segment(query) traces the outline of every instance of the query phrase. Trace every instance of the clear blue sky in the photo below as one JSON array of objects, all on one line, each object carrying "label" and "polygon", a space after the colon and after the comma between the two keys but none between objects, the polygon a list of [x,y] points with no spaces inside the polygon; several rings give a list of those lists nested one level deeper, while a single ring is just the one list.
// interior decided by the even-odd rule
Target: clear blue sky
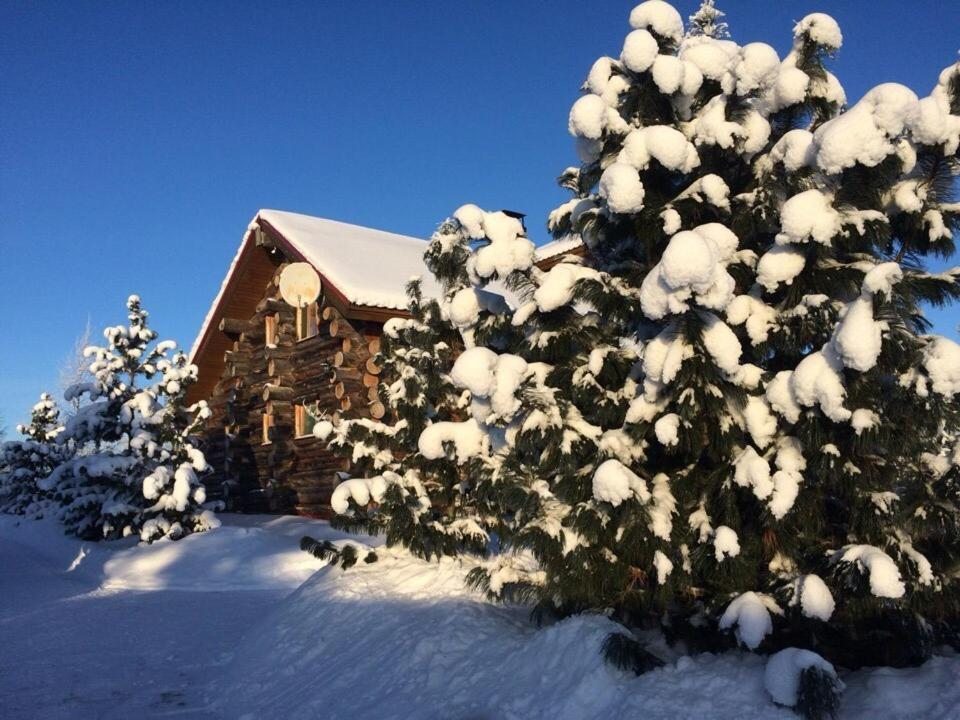
[{"label": "clear blue sky", "polygon": [[[298,211],[423,237],[462,202],[526,211],[534,240],[546,241],[545,214],[565,197],[552,179],[576,159],[566,129],[567,111],[594,58],[619,53],[632,3],[624,0],[480,1],[205,2],[44,2],[0,1],[0,324],[0,414],[8,428],[25,416],[41,389],[56,389],[58,368],[89,317],[95,329],[123,320],[123,299],[133,291],[142,295],[157,330],[189,347],[248,222],[261,206]],[[955,0],[820,0],[721,0],[736,40],[770,42],[783,54],[789,46],[793,22],[812,10],[833,13],[844,31],[844,46],[833,67],[853,101],[879,81],[896,81],[928,94],[940,69],[956,59],[960,6]],[[936,316],[938,331],[955,335],[960,312],[956,307]],[[700,3],[686,0],[676,5],[685,17]]]}]

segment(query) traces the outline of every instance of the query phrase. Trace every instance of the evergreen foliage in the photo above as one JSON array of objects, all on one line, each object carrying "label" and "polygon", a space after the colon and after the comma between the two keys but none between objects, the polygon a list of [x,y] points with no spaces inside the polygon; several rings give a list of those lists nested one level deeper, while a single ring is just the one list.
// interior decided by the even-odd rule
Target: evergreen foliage
[{"label": "evergreen foliage", "polygon": [[198,475],[207,469],[203,454],[191,445],[189,437],[208,412],[204,403],[186,407],[185,393],[196,378],[196,369],[180,351],[170,356],[176,345],[170,341],[156,342],[157,334],[148,327],[147,314],[136,295],[127,300],[129,324],[109,327],[103,332],[108,344],[85,348],[84,355],[92,359],[89,370],[93,380],[72,385],[64,395],[68,403],[82,397],[87,399],[57,437],[57,442],[74,448],[75,452],[38,483],[56,505],[54,512],[69,533],[88,539],[111,539],[137,533],[147,542],[163,537],[175,539],[189,532],[203,530],[219,524],[209,509],[204,508],[205,492]]},{"label": "evergreen foliage", "polygon": [[[347,544],[342,547],[338,547],[328,540],[320,541],[308,536],[303,536],[300,542],[300,549],[311,554],[318,559],[327,561],[332,565],[338,566],[345,570],[356,564],[360,558],[355,546]],[[367,551],[362,558],[365,563],[377,562],[377,554],[373,551]]]},{"label": "evergreen foliage", "polygon": [[816,666],[812,666],[802,671],[799,684],[797,705],[795,707],[796,712],[809,720],[830,720],[836,717],[839,710],[841,689],[838,679],[833,675]]},{"label": "evergreen foliage", "polygon": [[[921,663],[939,642],[955,643],[960,616],[960,447],[957,443],[960,345],[929,333],[922,306],[946,304],[960,298],[960,270],[930,272],[930,259],[951,257],[960,221],[955,179],[960,171],[960,63],[946,68],[929,98],[894,84],[879,85],[851,108],[828,64],[843,39],[831,17],[813,13],[795,25],[792,50],[782,60],[770,45],[724,40],[717,9],[705,2],[687,33],[676,10],[658,0],[634,8],[621,55],[597,59],[568,118],[580,160],[558,179],[574,196],[549,215],[548,227],[558,240],[581,239],[585,255],[564,257],[546,271],[537,269],[521,233],[504,231],[510,218],[465,205],[436,234],[425,257],[445,289],[436,303],[412,294],[412,319],[388,325],[383,360],[390,368],[387,393],[398,424],[341,423],[334,442],[370,471],[339,486],[333,502],[342,527],[381,533],[426,557],[460,551],[473,544],[441,539],[454,523],[475,523],[478,550],[490,533],[504,550],[470,574],[469,581],[496,599],[531,601],[539,618],[603,611],[630,628],[656,627],[693,648],[809,648],[844,666]],[[618,666],[646,669],[652,664],[640,641],[616,633],[604,650]],[[812,673],[805,681],[804,712],[829,716],[836,693]],[[515,302],[513,311],[483,311],[478,289],[491,278],[504,281]],[[484,434],[465,451],[461,432],[470,422]],[[442,453],[427,452],[439,437]]]},{"label": "evergreen foliage", "polygon": [[715,7],[715,0],[703,0],[697,11],[688,18],[689,25],[687,33],[689,37],[699,35],[719,39],[725,39],[730,37],[728,24],[721,18],[725,17],[725,13]]},{"label": "evergreen foliage", "polygon": [[20,440],[9,441],[0,446],[0,512],[22,515],[31,518],[41,518],[47,510],[50,498],[48,493],[41,489],[38,483],[48,476],[56,466],[69,457],[73,447],[68,443],[60,443],[56,441],[63,428],[60,422],[60,411],[52,397],[44,392],[32,410],[30,424],[17,426],[17,431],[25,437]]},{"label": "evergreen foliage", "polygon": [[500,257],[502,246],[515,244],[528,247],[525,268],[532,262],[533,244],[525,239],[521,221],[502,213],[485,213],[470,205],[457,211],[464,221],[454,218],[443,223],[433,235],[424,258],[444,290],[444,297],[424,299],[418,279],[408,285],[410,318],[396,318],[385,324],[377,363],[381,365],[381,396],[385,398],[391,415],[381,423],[367,419],[344,420],[331,427],[321,423],[316,430],[324,436],[331,433],[330,446],[350,456],[353,476],[340,484],[333,494],[334,527],[372,534],[384,534],[388,545],[400,545],[425,558],[469,552],[484,553],[489,539],[488,531],[499,524],[498,516],[484,510],[487,500],[480,492],[482,480],[490,475],[491,440],[479,423],[483,420],[462,388],[452,376],[455,358],[465,350],[488,344],[507,348],[512,330],[507,306],[501,297],[482,289],[489,280],[509,277],[514,259]]},{"label": "evergreen foliage", "polygon": [[[927,335],[921,304],[950,302],[960,296],[959,271],[927,272],[927,258],[951,256],[960,209],[953,196],[958,165],[960,64],[946,69],[929,99],[892,84],[880,86],[851,108],[825,64],[841,44],[840,30],[829,16],[813,14],[796,24],[793,49],[783,60],[764,44],[737,45],[701,32],[685,36],[678,14],[655,0],[636,7],[621,57],[598,59],[569,117],[582,162],[559,179],[575,196],[551,214],[549,225],[558,239],[577,232],[588,250],[584,263],[562,262],[535,280],[534,310],[521,311],[525,357],[546,345],[548,392],[525,397],[515,442],[502,464],[500,485],[525,494],[529,516],[508,540],[537,561],[520,581],[538,599],[540,615],[607,609],[628,626],[656,625],[697,647],[720,648],[736,643],[766,651],[790,645],[813,648],[843,665],[920,663],[958,620],[956,450],[944,437],[956,434],[960,348],[950,340]],[[497,566],[473,581],[502,596]]]}]

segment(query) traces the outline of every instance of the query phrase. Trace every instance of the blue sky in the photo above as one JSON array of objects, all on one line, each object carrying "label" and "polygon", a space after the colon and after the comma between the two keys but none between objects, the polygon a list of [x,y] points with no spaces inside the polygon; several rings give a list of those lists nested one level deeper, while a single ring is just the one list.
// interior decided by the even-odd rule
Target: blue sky
[{"label": "blue sky", "polygon": [[[95,329],[122,321],[125,296],[140,293],[159,332],[189,347],[249,220],[262,207],[292,210],[423,237],[462,202],[524,210],[533,239],[544,242],[546,213],[566,197],[552,179],[576,159],[566,129],[567,111],[593,59],[619,53],[632,3],[612,0],[373,2],[32,2],[9,0],[0,4],[0,246],[0,314],[4,347],[0,357],[0,415],[9,429],[25,416],[41,389],[56,389],[58,369],[89,318]],[[956,58],[960,2],[730,0],[722,2],[736,40],[766,40],[784,54],[794,22],[812,10],[834,14],[844,31],[844,46],[833,66],[853,101],[878,82],[898,81],[926,95],[941,69]],[[938,331],[955,335],[960,313],[956,308],[935,314]],[[676,3],[684,17],[696,8],[697,0]]]}]

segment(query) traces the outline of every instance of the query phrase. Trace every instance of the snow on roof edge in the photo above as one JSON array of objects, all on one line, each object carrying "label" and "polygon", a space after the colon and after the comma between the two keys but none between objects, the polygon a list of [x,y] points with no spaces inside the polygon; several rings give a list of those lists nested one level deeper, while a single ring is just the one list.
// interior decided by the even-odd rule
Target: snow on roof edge
[{"label": "snow on roof edge", "polygon": [[428,296],[440,293],[422,260],[428,244],[422,239],[390,232],[292,212],[265,209],[258,212],[258,218],[267,222],[353,304],[401,311],[407,308],[406,284],[412,276],[422,277],[424,293]]},{"label": "snow on roof edge", "polygon": [[583,242],[580,236],[576,234],[570,234],[561,238],[549,242],[536,248],[536,255],[537,261],[543,261],[570,251],[578,247],[582,246]]}]

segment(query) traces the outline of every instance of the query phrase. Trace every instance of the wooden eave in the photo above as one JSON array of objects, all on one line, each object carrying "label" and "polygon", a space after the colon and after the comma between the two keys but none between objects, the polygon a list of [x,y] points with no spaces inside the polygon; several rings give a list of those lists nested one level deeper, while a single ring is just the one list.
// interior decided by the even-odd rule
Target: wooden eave
[{"label": "wooden eave", "polygon": [[566,251],[558,253],[547,258],[539,261],[536,264],[538,268],[544,271],[548,270],[562,261],[566,256],[575,255],[573,256],[583,257],[587,254],[585,244],[580,244]]}]

